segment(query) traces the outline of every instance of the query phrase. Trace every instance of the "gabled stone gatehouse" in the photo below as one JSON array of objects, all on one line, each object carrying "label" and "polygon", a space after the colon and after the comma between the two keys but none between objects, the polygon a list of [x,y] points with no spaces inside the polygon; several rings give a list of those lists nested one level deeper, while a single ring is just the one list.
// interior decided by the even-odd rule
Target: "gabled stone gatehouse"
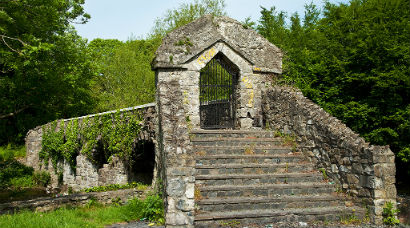
[{"label": "gabled stone gatehouse", "polygon": [[[157,94],[157,153],[160,159],[159,168],[165,191],[167,225],[171,227],[216,226],[234,221],[245,224],[290,221],[334,220],[349,215],[354,211],[364,218],[366,205],[372,222],[381,222],[381,211],[386,201],[395,201],[396,191],[394,186],[395,178],[394,154],[386,147],[371,146],[339,121],[328,114],[293,88],[276,86],[273,82],[282,72],[282,51],[251,29],[245,28],[241,23],[226,17],[215,17],[207,15],[168,34],[157,51],[152,67],[156,72]],[[293,136],[296,144],[291,148],[283,142],[278,144],[278,135],[288,137]],[[326,196],[329,190],[347,193],[351,198]],[[296,160],[301,155],[301,161]]]}]

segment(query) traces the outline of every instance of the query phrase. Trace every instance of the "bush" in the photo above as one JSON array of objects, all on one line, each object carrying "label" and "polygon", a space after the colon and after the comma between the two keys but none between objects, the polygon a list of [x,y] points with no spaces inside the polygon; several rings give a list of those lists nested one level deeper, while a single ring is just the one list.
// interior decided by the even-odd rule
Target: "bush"
[{"label": "bush", "polygon": [[164,210],[162,198],[158,195],[149,195],[144,201],[144,206],[142,212],[143,217],[144,217],[151,221],[156,221],[160,223],[164,223]]},{"label": "bush", "polygon": [[17,177],[10,179],[10,185],[16,188],[27,188],[33,187],[33,181],[32,176],[26,175],[25,176]]},{"label": "bush", "polygon": [[395,225],[399,225],[400,221],[397,218],[397,214],[399,211],[398,209],[394,209],[393,204],[392,202],[387,202],[384,208],[383,209],[383,223],[390,226]]},{"label": "bush", "polygon": [[149,195],[145,200],[141,201],[142,200],[135,198],[137,199],[130,200],[126,206],[127,207],[126,212],[130,217],[136,217],[144,219],[144,218],[150,221],[153,221],[162,224],[165,222],[164,217],[164,208],[162,198],[158,195]]},{"label": "bush", "polygon": [[26,150],[24,145],[22,146],[17,146],[10,144],[6,145],[8,146],[1,146],[0,149],[0,161],[7,161],[20,157],[24,157],[26,153]]},{"label": "bush", "polygon": [[51,178],[49,172],[45,171],[35,171],[32,178],[33,182],[38,186],[46,187],[50,182]]},{"label": "bush", "polygon": [[[34,171],[32,167],[28,167],[13,159],[13,160],[6,161],[0,162],[0,188],[6,188],[12,185],[17,184],[17,187],[30,187],[26,185],[28,185],[32,183],[33,182],[28,180],[30,179]],[[19,186],[22,185],[24,186]]]}]

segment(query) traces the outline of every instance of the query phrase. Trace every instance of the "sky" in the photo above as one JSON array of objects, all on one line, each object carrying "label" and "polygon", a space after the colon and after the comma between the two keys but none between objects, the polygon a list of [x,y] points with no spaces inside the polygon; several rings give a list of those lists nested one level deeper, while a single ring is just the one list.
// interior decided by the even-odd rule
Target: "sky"
[{"label": "sky", "polygon": [[[86,0],[84,6],[85,11],[92,16],[87,24],[74,25],[79,35],[86,38],[90,41],[96,38],[111,39],[117,39],[123,41],[133,38],[145,38],[154,25],[155,19],[163,16],[168,9],[173,9],[178,8],[179,4],[193,2],[188,0],[95,0]],[[323,6],[323,0],[225,0],[227,13],[229,17],[233,18],[239,21],[243,21],[247,17],[251,17],[252,21],[259,21],[261,6],[269,9],[270,7],[275,6],[278,11],[284,11],[290,14],[297,12],[303,17],[304,11],[304,5],[312,2],[319,6]],[[349,0],[328,0],[333,3],[347,3]]]}]

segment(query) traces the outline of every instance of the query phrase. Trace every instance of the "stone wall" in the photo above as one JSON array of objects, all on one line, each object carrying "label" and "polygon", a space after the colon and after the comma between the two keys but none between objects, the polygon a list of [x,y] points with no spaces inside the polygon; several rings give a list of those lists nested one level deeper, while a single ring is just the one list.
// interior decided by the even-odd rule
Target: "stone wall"
[{"label": "stone wall", "polygon": [[297,89],[286,87],[275,86],[264,94],[263,110],[265,122],[267,127],[273,130],[278,130],[286,134],[291,134],[295,135],[302,151],[316,163],[318,168],[325,168],[328,175],[335,180],[340,187],[349,194],[356,196],[364,202],[368,207],[370,211],[372,222],[378,223],[382,223],[382,209],[387,201],[396,203],[395,171],[394,155],[388,146],[375,146],[371,145],[340,121],[326,112],[307,98]]},{"label": "stone wall", "polygon": [[[175,226],[182,227],[193,227],[194,215],[194,188],[195,178],[193,177],[194,171],[194,160],[192,152],[192,146],[189,137],[189,129],[192,128],[192,122],[200,122],[197,118],[198,114],[193,113],[194,107],[198,106],[198,98],[189,98],[194,95],[193,91],[198,90],[198,77],[194,76],[200,73],[196,72],[178,71],[161,71],[156,73],[157,79],[157,111],[158,123],[157,146],[161,159],[161,178],[163,182],[165,202],[166,218],[167,226],[171,227]],[[183,79],[190,73],[193,75],[192,80]],[[191,103],[184,101],[190,99]],[[190,119],[186,117],[192,115]]]},{"label": "stone wall", "polygon": [[[57,189],[65,191],[71,188],[75,191],[79,191],[80,189],[87,188],[94,186],[98,186],[112,184],[125,184],[132,180],[136,175],[130,172],[130,171],[124,162],[117,157],[114,156],[109,164],[105,164],[101,167],[98,167],[91,162],[85,155],[79,154],[76,159],[76,170],[72,170],[68,162],[64,161],[59,162],[58,166],[61,166],[63,171],[62,179],[62,183],[59,183],[59,178],[55,171],[51,161],[46,166],[43,161],[39,160],[39,152],[41,151],[42,131],[43,125],[29,131],[26,137],[26,157],[25,164],[32,167],[36,170],[46,170],[50,172],[51,176],[51,187],[56,190]],[[138,115],[142,114],[144,121],[144,125],[140,134],[140,139],[146,141],[155,142],[155,125],[154,121],[156,113],[155,112],[155,104],[154,103],[119,110],[122,113],[132,113]],[[102,115],[113,114],[118,111],[109,111],[111,112],[98,113],[98,114],[63,120],[66,127],[69,121],[76,119],[80,122],[87,117],[90,118],[97,118]],[[58,121],[58,128],[60,128],[61,121]]]},{"label": "stone wall", "polygon": [[92,200],[96,200],[100,203],[104,204],[121,203],[121,204],[125,203],[129,200],[135,198],[141,198],[144,194],[145,190],[129,189],[123,189],[125,190],[120,190],[104,192],[98,192],[77,194],[55,197],[44,197],[30,200],[22,201],[16,201],[8,203],[0,204],[0,214],[14,213],[23,210],[28,210],[41,212],[52,211],[63,206],[84,206]]}]

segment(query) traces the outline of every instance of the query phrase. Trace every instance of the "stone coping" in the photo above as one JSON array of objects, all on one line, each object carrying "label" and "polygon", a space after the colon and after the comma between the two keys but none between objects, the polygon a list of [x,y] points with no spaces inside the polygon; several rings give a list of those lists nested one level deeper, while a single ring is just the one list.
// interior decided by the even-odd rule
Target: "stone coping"
[{"label": "stone coping", "polygon": [[122,112],[126,112],[141,109],[152,107],[155,107],[156,105],[156,103],[154,101],[153,103],[149,103],[142,105],[131,107],[121,109],[117,110],[113,110],[100,113],[88,115],[66,119],[64,119],[64,121],[68,121],[77,119],[81,119],[99,116],[103,115],[116,113],[117,111]]}]

